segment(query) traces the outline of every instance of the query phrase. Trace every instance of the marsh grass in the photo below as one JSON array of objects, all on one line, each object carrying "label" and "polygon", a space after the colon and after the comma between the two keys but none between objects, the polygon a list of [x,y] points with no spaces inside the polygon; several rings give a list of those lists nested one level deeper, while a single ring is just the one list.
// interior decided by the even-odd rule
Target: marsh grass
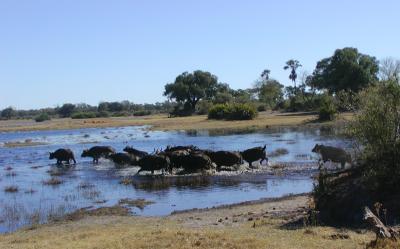
[{"label": "marsh grass", "polygon": [[132,199],[127,198],[123,199],[120,199],[119,201],[119,205],[125,205],[131,207],[136,207],[142,210],[147,206],[154,203],[154,201],[150,201],[145,199],[138,198],[140,199]]},{"label": "marsh grass", "polygon": [[45,185],[49,185],[54,186],[62,184],[64,182],[61,179],[56,177],[53,177],[47,180],[43,180],[42,184],[43,183]]},{"label": "marsh grass", "polygon": [[19,191],[19,187],[15,185],[10,185],[12,186],[7,186],[4,188],[4,192],[9,193],[15,193]]}]

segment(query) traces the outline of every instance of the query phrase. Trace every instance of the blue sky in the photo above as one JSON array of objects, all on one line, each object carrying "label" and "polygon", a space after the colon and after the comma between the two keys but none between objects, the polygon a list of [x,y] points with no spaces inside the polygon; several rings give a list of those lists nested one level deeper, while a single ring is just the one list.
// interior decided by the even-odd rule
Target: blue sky
[{"label": "blue sky", "polygon": [[97,104],[101,101],[115,101],[128,100],[138,103],[164,101],[162,94],[165,84],[173,81],[179,73],[199,69],[209,71],[218,76],[220,81],[228,83],[234,88],[247,88],[251,86],[264,68],[269,68],[272,76],[285,85],[289,84],[288,73],[282,69],[287,59],[298,59],[303,65],[302,69],[311,72],[319,59],[332,55],[335,49],[349,46],[356,47],[363,53],[373,55],[380,59],[388,56],[399,57],[400,51],[399,17],[400,0],[352,1],[347,0],[323,1],[314,0],[260,1],[211,0],[193,1],[170,1],[74,0],[0,0],[0,109],[9,106],[24,109],[56,106],[67,102]]}]

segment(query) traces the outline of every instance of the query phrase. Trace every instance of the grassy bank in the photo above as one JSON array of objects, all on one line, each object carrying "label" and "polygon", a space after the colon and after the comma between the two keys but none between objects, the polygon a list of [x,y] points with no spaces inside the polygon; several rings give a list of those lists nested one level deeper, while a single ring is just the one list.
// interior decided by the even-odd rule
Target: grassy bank
[{"label": "grassy bank", "polygon": [[288,197],[260,203],[230,206],[221,208],[185,212],[159,218],[123,216],[109,216],[87,216],[78,220],[66,221],[24,229],[8,235],[0,235],[0,248],[122,248],[278,248],[290,249],[295,248],[365,248],[368,242],[372,240],[375,235],[362,229],[358,231],[321,226],[308,226],[303,224],[302,218],[307,209],[309,197],[305,195]]},{"label": "grassy bank", "polygon": [[[234,121],[212,120],[208,120],[206,115],[202,115],[176,118],[170,118],[166,115],[161,114],[139,117],[116,117],[104,118],[82,119],[72,119],[68,118],[62,119],[51,119],[53,120],[37,123],[32,120],[14,120],[0,121],[0,131],[6,132],[15,131],[49,130],[66,129],[92,128],[103,127],[116,127],[146,125],[151,125],[153,130],[207,130],[230,129],[234,130],[247,129],[262,129],[267,127],[280,126],[290,126],[301,125],[309,123],[317,123],[317,115],[309,113],[278,113],[262,112],[253,120]],[[343,114],[338,118],[343,119],[351,119],[352,114]]]}]

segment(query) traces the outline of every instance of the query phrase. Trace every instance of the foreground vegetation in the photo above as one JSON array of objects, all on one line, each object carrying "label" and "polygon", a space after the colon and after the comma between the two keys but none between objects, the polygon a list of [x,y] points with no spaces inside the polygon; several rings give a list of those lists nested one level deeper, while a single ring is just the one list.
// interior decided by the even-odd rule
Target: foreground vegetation
[{"label": "foreground vegetation", "polygon": [[7,235],[0,235],[0,248],[125,248],[263,248],[283,248],[287,249],[296,248],[365,248],[374,235],[363,230],[352,230],[321,226],[312,226],[303,222],[303,214],[307,209],[309,198],[305,196],[295,196],[255,204],[237,205],[203,211],[193,211],[175,214],[162,218],[132,217],[114,216],[116,215],[127,215],[123,212],[115,212],[110,208],[110,212],[113,216],[105,216],[107,212],[92,213],[84,218],[82,214],[69,220],[48,225],[36,226]]}]

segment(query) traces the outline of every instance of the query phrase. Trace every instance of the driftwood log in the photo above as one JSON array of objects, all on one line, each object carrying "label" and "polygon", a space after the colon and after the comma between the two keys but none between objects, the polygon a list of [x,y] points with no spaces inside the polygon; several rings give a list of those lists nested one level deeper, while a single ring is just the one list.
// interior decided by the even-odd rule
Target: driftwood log
[{"label": "driftwood log", "polygon": [[364,221],[366,221],[372,228],[376,234],[377,238],[381,238],[383,239],[387,238],[391,239],[395,239],[399,236],[398,232],[389,227],[386,227],[376,215],[374,215],[372,211],[367,207],[365,207],[364,210]]}]

